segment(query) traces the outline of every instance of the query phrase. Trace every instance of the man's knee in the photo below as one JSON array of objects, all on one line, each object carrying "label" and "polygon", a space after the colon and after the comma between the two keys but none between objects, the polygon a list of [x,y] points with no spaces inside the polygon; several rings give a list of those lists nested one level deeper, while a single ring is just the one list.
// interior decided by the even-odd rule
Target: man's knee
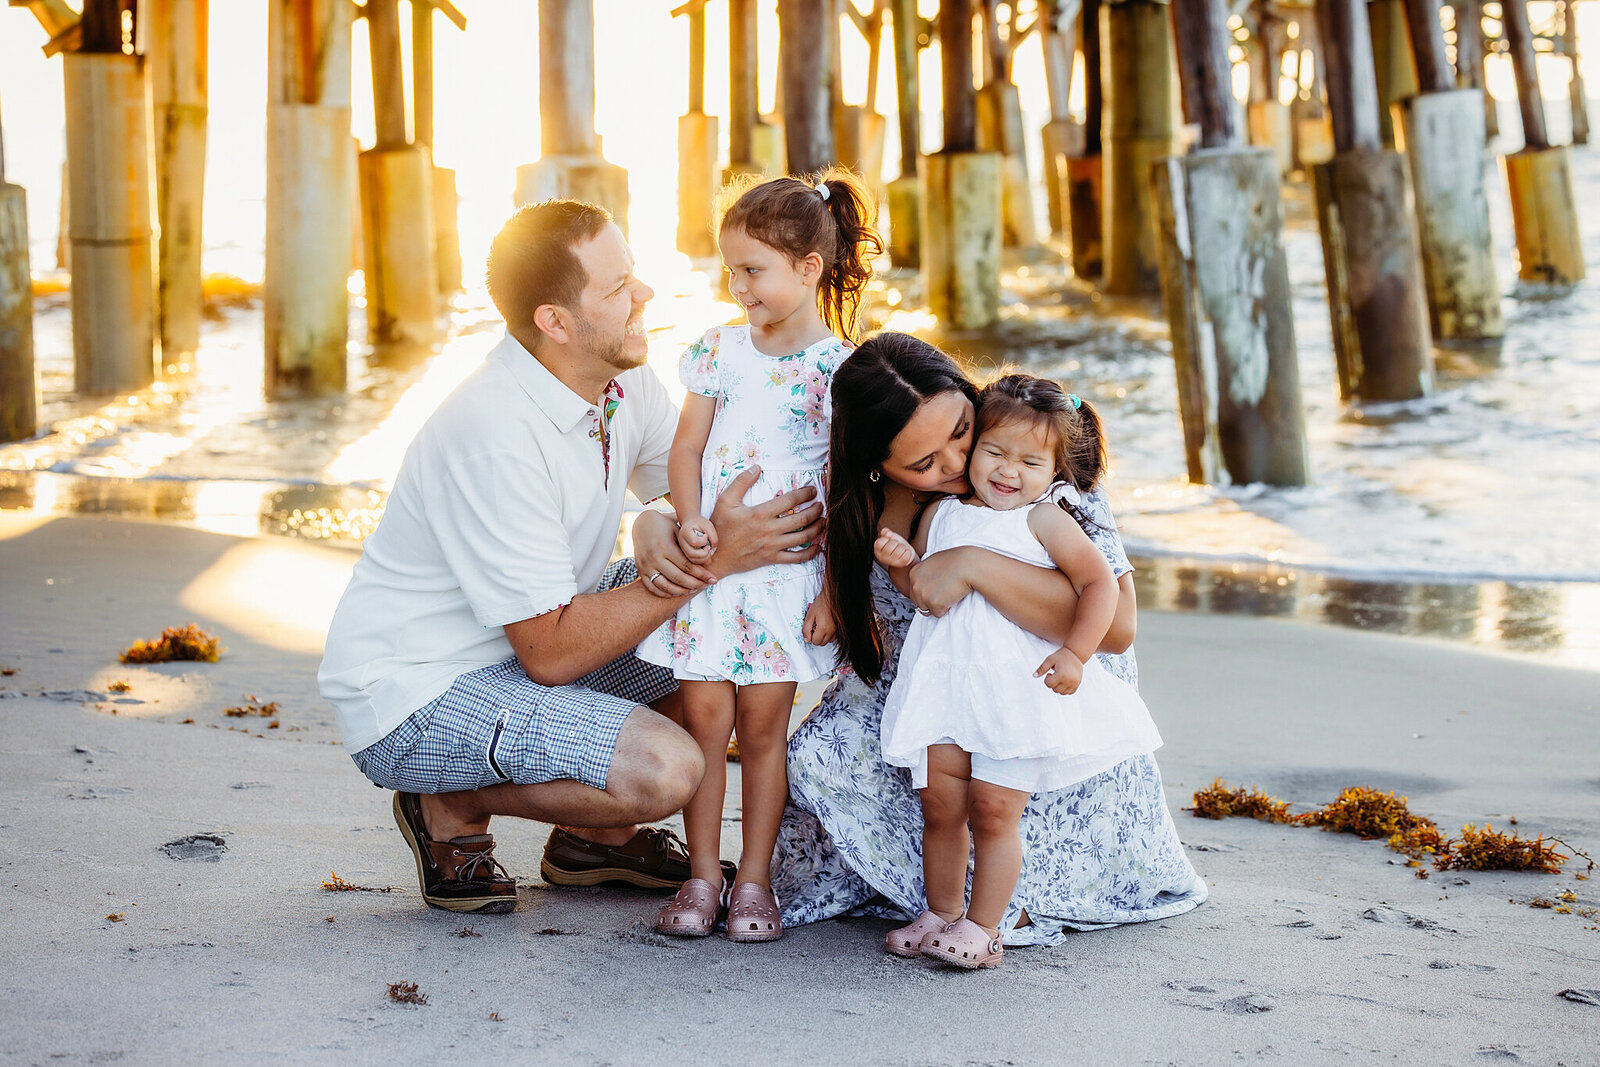
[{"label": "man's knee", "polygon": [[698,745],[688,733],[649,709],[639,707],[629,717],[619,737],[608,776],[607,791],[639,810],[639,819],[646,820],[661,818],[680,810],[693,794],[704,772],[704,761]]}]

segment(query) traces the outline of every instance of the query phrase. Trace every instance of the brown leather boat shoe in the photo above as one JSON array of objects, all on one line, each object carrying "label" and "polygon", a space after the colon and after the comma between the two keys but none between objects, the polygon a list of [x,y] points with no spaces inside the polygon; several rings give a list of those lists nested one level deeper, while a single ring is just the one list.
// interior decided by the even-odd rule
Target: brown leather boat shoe
[{"label": "brown leather boat shoe", "polygon": [[650,888],[677,888],[691,876],[687,847],[672,831],[659,827],[643,827],[626,844],[614,847],[588,841],[560,827],[555,827],[547,841],[541,864],[541,875],[545,881],[558,885],[587,886],[618,884]]},{"label": "brown leather boat shoe", "polygon": [[440,842],[427,837],[418,794],[396,792],[393,803],[394,817],[416,860],[422,898],[431,907],[457,912],[505,913],[514,910],[517,902],[516,883],[493,856],[494,838],[488,834],[463,836]]}]

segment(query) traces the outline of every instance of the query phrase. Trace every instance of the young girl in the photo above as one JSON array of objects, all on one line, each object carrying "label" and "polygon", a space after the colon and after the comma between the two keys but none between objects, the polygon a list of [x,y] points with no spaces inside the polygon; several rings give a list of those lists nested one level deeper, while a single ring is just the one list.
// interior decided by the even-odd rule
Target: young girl
[{"label": "young girl", "polygon": [[[1085,465],[1098,470],[1104,447],[1095,410],[1047,379],[1012,373],[979,394],[978,435],[968,467],[971,499],[945,498],[928,507],[914,545],[886,528],[875,543],[875,557],[900,580],[921,555],[970,544],[1064,572],[1079,594],[1075,620],[1061,648],[1010,623],[979,595],[969,595],[943,617],[919,616],[910,627],[880,725],[884,761],[910,768],[924,808],[923,863],[927,910],[913,923],[886,936],[887,951],[905,957],[924,955],[962,968],[994,967],[1002,958],[998,927],[1020,875],[1023,857],[1018,823],[1032,793],[1064,788],[1159,746],[1161,740],[1138,693],[1092,659],[1115,615],[1118,588],[1105,558],[1074,519]],[[965,901],[968,852],[974,857],[970,904]]]},{"label": "young girl", "polygon": [[[871,225],[869,194],[848,172],[830,171],[815,185],[792,178],[773,179],[742,192],[720,221],[719,244],[731,294],[744,310],[748,324],[713,328],[686,351],[679,368],[687,393],[669,461],[669,479],[683,553],[699,564],[711,559],[718,534],[707,516],[717,498],[743,469],[760,467],[760,479],[744,500],[752,505],[804,486],[815,486],[822,500],[834,372],[847,355],[861,293],[883,244]],[[640,658],[671,668],[682,683],[685,725],[705,752],[706,774],[684,812],[692,876],[656,918],[657,932],[697,938],[711,933],[725,904],[729,939],[766,942],[782,937],[782,924],[770,884],[770,862],[787,794],[785,756],[788,722],[797,684],[833,673],[832,615],[820,598],[822,560],[778,565],[725,578],[695,597],[638,648]],[[720,834],[726,782],[726,748],[735,730],[741,751],[743,852],[733,886],[725,890],[720,865]]]}]

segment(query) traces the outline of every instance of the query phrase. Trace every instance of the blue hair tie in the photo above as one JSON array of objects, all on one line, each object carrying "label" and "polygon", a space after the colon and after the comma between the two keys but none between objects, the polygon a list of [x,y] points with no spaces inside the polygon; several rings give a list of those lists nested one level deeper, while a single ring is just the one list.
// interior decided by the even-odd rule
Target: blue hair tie
[{"label": "blue hair tie", "polygon": [[1067,397],[1075,410],[1080,408],[1082,402],[1079,396],[1075,394],[1068,394]]}]

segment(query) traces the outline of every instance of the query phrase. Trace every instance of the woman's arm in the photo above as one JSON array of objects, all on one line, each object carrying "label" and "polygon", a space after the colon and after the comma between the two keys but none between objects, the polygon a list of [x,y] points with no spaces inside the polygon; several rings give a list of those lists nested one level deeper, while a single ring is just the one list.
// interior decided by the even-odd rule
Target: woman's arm
[{"label": "woman's arm", "polygon": [[1078,600],[1068,632],[1062,641],[1063,648],[1073,654],[1082,665],[1097,651],[1108,632],[1117,612],[1119,587],[1106,558],[1071,517],[1053,504],[1034,506],[1028,517],[1029,529],[1077,590]]},{"label": "woman's arm", "polygon": [[1117,578],[1118,595],[1115,616],[1105,638],[1100,645],[1098,652],[1118,655],[1125,653],[1134,643],[1137,627],[1137,598],[1132,570]]}]

